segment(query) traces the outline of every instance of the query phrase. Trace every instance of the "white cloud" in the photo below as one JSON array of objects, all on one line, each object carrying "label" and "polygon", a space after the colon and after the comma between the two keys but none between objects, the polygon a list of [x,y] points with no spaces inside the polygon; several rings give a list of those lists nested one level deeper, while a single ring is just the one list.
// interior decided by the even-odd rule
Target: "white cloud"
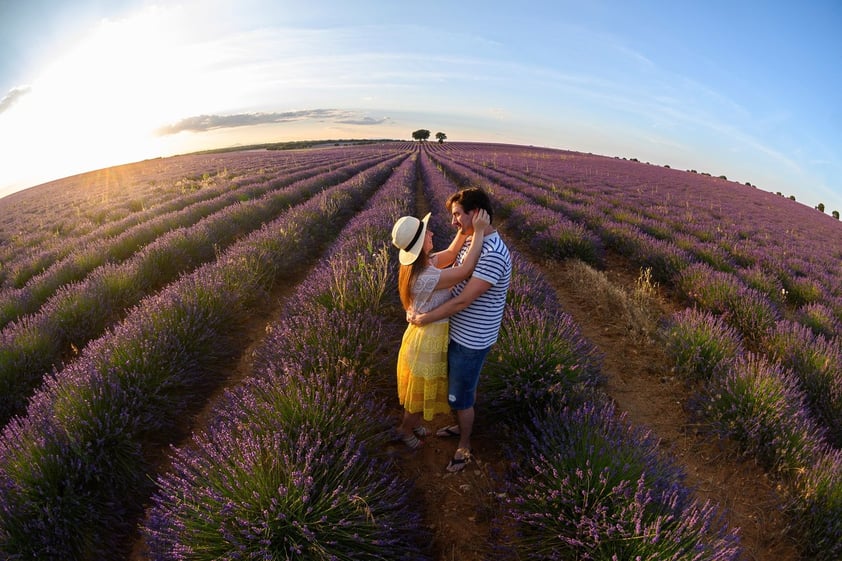
[{"label": "white cloud", "polygon": [[28,94],[31,90],[31,86],[19,86],[11,89],[0,101],[0,113],[2,113],[9,109],[22,97]]}]

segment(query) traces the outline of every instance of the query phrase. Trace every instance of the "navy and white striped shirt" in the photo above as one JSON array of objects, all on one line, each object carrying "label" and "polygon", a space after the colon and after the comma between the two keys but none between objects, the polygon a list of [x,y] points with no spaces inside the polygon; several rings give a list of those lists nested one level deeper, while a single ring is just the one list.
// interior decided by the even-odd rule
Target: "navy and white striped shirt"
[{"label": "navy and white striped shirt", "polygon": [[[478,262],[472,276],[486,281],[492,285],[489,289],[475,300],[465,309],[450,317],[450,338],[463,346],[473,349],[484,349],[491,346],[497,341],[511,277],[512,265],[509,250],[496,231],[483,239],[483,248]],[[457,256],[456,264],[461,265],[470,244],[465,243]],[[452,287],[453,296],[460,294],[470,278]]]}]

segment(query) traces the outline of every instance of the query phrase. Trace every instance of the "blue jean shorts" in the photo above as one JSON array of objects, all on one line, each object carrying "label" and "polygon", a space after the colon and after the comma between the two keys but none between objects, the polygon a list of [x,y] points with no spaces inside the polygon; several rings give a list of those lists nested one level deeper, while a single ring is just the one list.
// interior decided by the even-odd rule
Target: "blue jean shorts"
[{"label": "blue jean shorts", "polygon": [[469,348],[451,340],[448,347],[448,402],[452,409],[457,410],[470,409],[474,404],[479,375],[490,347],[478,350]]}]

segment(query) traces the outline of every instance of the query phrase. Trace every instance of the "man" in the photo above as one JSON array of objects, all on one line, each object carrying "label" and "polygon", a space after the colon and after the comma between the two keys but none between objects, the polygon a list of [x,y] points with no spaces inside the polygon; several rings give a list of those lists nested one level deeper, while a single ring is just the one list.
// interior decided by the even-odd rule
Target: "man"
[{"label": "man", "polygon": [[[492,224],[485,228],[482,253],[471,277],[452,288],[453,297],[439,307],[422,314],[410,314],[408,318],[410,322],[420,325],[450,317],[450,339],[448,347],[448,402],[456,413],[458,424],[439,430],[437,436],[459,436],[459,441],[456,452],[446,468],[451,472],[461,471],[471,457],[470,440],[474,422],[474,404],[479,375],[488,352],[498,337],[511,276],[512,265],[509,250]],[[478,209],[485,209],[493,223],[493,212],[490,199],[485,191],[479,188],[466,188],[450,196],[446,204],[458,233],[448,248],[436,254],[439,268],[455,263],[460,264],[468,247],[467,238],[473,234],[472,217]]]}]

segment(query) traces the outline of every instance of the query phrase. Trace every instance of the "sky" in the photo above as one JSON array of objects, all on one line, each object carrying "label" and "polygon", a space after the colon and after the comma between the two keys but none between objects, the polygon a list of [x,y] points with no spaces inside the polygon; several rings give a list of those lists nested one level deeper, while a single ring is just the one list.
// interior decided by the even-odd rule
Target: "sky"
[{"label": "sky", "polygon": [[574,150],[705,172],[781,194],[813,207],[824,203],[827,214],[842,207],[842,4],[839,0],[573,1],[388,1],[187,0],[176,2],[137,0],[0,0],[0,197],[20,189],[102,167],[201,150],[269,142],[349,138],[409,139],[415,129],[446,133],[447,141],[500,142]]}]

